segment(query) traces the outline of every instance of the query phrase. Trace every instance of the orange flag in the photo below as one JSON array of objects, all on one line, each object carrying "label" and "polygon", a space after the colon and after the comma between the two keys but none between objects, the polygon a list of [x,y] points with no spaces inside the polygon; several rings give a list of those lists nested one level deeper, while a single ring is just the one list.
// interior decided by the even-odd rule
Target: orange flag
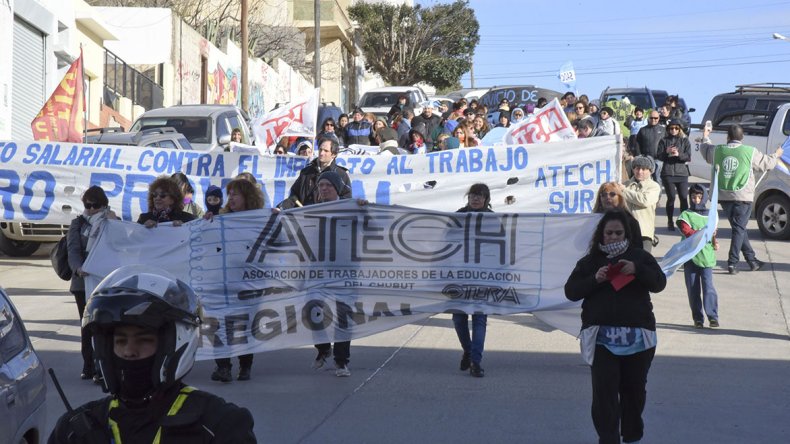
[{"label": "orange flag", "polygon": [[35,140],[70,142],[82,142],[84,129],[83,114],[85,107],[83,89],[83,58],[81,52],[79,58],[73,63],[60,83],[38,114],[31,123],[32,132]]}]

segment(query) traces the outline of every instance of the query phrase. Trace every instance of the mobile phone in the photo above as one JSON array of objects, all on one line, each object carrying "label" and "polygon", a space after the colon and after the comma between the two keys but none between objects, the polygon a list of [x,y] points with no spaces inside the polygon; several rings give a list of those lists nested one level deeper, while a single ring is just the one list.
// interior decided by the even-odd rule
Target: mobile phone
[{"label": "mobile phone", "polygon": [[710,131],[712,130],[712,122],[709,120],[705,122],[705,130]]}]

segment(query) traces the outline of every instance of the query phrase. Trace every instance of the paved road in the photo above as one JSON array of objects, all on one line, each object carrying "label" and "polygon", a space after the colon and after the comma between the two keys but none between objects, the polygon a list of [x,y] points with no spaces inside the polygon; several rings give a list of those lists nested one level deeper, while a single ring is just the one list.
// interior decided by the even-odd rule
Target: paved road
[{"label": "paved road", "polygon": [[[314,371],[309,368],[315,352],[309,347],[257,354],[251,382],[223,384],[209,381],[212,362],[198,362],[187,381],[249,408],[254,413],[258,440],[273,443],[448,443],[465,442],[596,443],[589,412],[590,396],[589,370],[580,360],[576,338],[550,328],[530,315],[490,317],[484,362],[487,376],[478,380],[456,369],[461,355],[449,315],[438,316],[352,343],[351,378],[336,378],[332,371]],[[771,264],[763,270],[730,276],[718,268],[714,280],[720,295],[720,329],[692,330],[682,272],[670,279],[666,290],[654,297],[660,344],[649,376],[645,439],[646,443],[786,443],[790,432],[790,323],[790,242],[762,241],[753,220],[749,230],[759,257]],[[73,405],[102,396],[96,385],[77,379],[81,366],[76,308],[64,282],[51,271],[46,248],[42,248],[35,257],[23,259],[0,258],[0,282],[11,294],[45,364],[55,369]],[[64,409],[54,389],[48,391],[49,428]],[[663,229],[655,254],[661,256],[678,236]],[[717,257],[724,259],[728,246],[729,230],[725,219],[719,231],[723,246]]]}]

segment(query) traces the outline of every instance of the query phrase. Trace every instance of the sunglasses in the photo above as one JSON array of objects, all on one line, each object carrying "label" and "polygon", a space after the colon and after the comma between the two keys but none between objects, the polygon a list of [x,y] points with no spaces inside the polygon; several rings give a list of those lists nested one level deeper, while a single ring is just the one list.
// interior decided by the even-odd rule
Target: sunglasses
[{"label": "sunglasses", "polygon": [[162,198],[162,199],[170,196],[170,194],[168,193],[152,193],[152,197],[155,198]]},{"label": "sunglasses", "polygon": [[624,234],[624,230],[608,230],[603,233],[608,236],[614,235],[619,236],[620,236]]},{"label": "sunglasses", "polygon": [[330,127],[335,127],[335,124],[333,123],[326,123],[325,126]]},{"label": "sunglasses", "polygon": [[85,209],[89,209],[87,210],[94,209],[98,209],[102,208],[102,205],[98,203],[94,203],[86,202],[84,204]]},{"label": "sunglasses", "polygon": [[661,118],[659,117],[649,117],[650,120],[658,120]]},{"label": "sunglasses", "polygon": [[580,109],[582,110],[585,108],[582,106],[577,106],[576,109]]}]

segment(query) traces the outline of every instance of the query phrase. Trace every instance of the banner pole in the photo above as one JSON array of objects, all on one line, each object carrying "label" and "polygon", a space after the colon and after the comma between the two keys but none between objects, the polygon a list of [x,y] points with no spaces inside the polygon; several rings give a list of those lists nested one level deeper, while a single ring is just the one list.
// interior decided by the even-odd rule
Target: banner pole
[{"label": "banner pole", "polygon": [[83,112],[83,129],[82,142],[86,144],[87,132],[88,128],[87,127],[88,120],[87,113],[87,108],[86,97],[85,84],[84,65],[83,50],[82,43],[80,43],[80,67],[81,71],[80,75],[81,79],[80,80],[81,84]]}]

